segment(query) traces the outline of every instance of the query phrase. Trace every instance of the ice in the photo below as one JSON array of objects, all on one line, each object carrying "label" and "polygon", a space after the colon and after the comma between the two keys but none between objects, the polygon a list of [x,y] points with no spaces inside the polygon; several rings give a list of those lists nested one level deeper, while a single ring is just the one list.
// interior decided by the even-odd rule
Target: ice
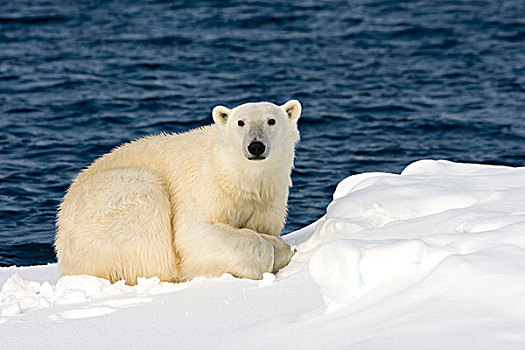
[{"label": "ice", "polygon": [[425,160],[411,164],[400,174],[372,173],[350,176],[339,184],[325,215],[314,223],[283,238],[298,250],[289,265],[276,274],[267,274],[259,281],[239,279],[227,274],[215,279],[198,278],[183,284],[162,283],[157,278],[139,279],[136,286],[127,286],[121,281],[114,284],[92,276],[60,276],[56,265],[0,269],[0,338],[12,348],[103,348],[111,344],[112,348],[271,348],[446,349],[525,349],[525,167],[519,168]]}]

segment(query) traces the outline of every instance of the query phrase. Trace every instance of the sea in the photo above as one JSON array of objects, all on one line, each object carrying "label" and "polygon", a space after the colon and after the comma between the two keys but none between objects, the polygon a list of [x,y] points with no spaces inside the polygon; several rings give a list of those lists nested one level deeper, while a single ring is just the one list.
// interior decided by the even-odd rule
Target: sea
[{"label": "sea", "polygon": [[452,161],[517,166],[525,165],[525,1],[521,0],[423,0],[405,1],[375,0],[329,1],[156,1],[150,0],[90,1],[42,0],[14,1],[0,0],[0,266],[44,264],[56,261],[53,245],[57,207],[76,173],[119,144],[144,136],[164,132],[183,132],[212,122],[211,109],[220,104],[231,108],[244,102],[269,101],[278,104],[297,98],[304,108],[299,124],[302,140],[298,145],[289,202],[289,216],[283,235],[321,218],[339,181],[353,174],[368,172],[401,172],[406,165],[421,159],[447,159]]}]

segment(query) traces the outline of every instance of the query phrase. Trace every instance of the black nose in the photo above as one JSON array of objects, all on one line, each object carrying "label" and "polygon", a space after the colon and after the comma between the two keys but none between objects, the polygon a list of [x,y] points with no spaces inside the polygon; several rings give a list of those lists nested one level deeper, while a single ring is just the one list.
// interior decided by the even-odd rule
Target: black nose
[{"label": "black nose", "polygon": [[255,156],[259,156],[263,154],[265,150],[265,146],[262,142],[256,141],[254,141],[249,144],[248,149],[249,153]]}]

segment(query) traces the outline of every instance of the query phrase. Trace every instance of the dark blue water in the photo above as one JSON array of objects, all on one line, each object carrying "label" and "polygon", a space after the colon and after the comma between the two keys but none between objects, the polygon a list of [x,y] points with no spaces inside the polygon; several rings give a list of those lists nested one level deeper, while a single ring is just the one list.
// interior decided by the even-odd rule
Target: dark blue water
[{"label": "dark blue water", "polygon": [[298,147],[287,232],[306,225],[322,215],[337,183],[348,175],[369,171],[399,172],[410,162],[424,158],[441,158],[459,161],[520,166],[525,164],[525,2],[521,0],[485,1],[388,1],[366,0],[338,1],[242,1],[66,1],[0,1],[0,265],[45,263],[56,260],[52,248],[56,208],[75,173],[114,146],[146,134],[183,131],[211,122],[210,110],[219,103],[231,107],[244,102],[266,100],[281,104],[294,97],[303,103],[303,116],[300,122],[302,141]]}]

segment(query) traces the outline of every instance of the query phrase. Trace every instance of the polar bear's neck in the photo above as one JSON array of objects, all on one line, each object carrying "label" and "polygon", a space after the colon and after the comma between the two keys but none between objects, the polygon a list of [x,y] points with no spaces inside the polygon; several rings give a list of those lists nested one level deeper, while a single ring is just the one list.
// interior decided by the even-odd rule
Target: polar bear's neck
[{"label": "polar bear's neck", "polygon": [[241,202],[251,201],[260,202],[270,202],[276,197],[287,196],[288,188],[291,184],[290,176],[294,157],[293,144],[290,148],[263,161],[251,161],[236,155],[231,150],[223,149],[217,152],[217,156],[211,158],[211,162],[212,170],[218,186],[224,195]]}]

